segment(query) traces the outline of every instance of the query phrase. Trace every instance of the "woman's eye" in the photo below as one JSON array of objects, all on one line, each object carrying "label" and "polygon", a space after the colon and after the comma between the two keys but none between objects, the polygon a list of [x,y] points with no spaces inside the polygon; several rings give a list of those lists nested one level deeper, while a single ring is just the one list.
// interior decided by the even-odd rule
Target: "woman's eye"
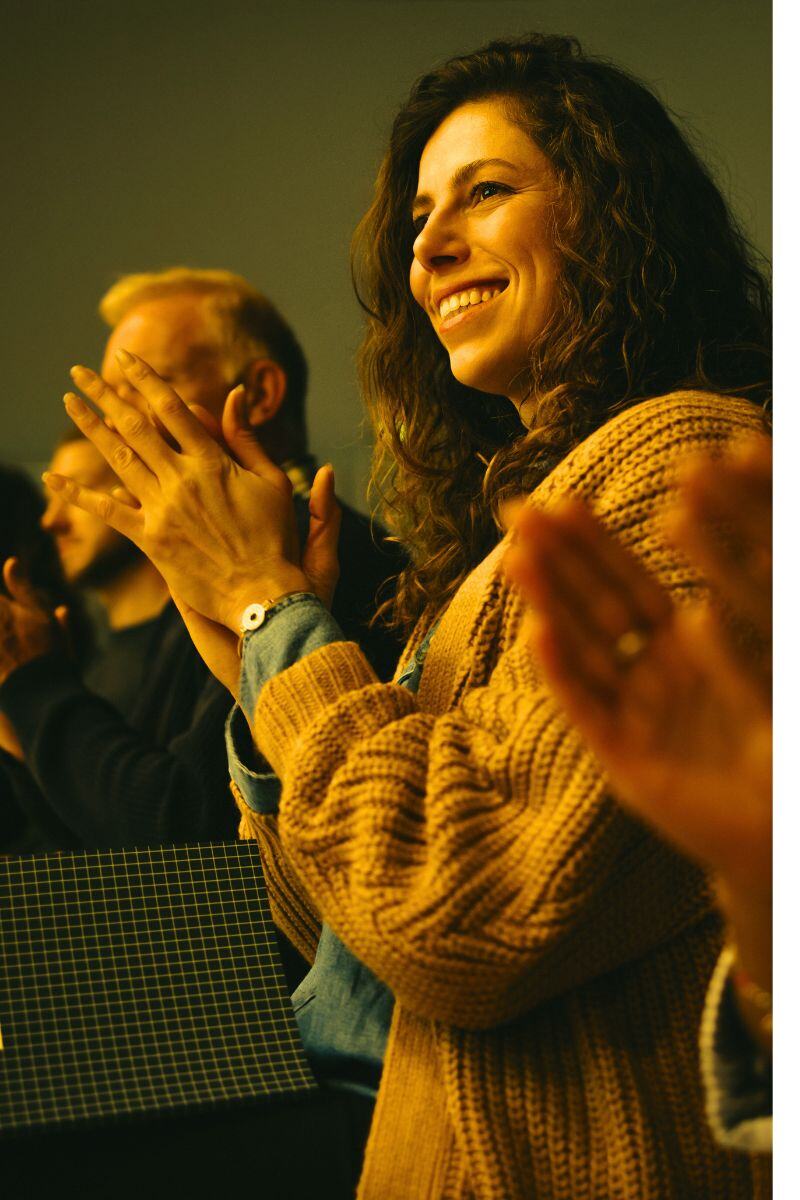
[{"label": "woman's eye", "polygon": [[[509,194],[514,190],[509,186],[495,181],[484,181],[473,186],[469,193],[469,199],[472,204],[487,200],[502,194]],[[428,220],[429,214],[423,213],[413,217],[411,223],[415,238],[420,235]]]},{"label": "woman's eye", "polygon": [[488,181],[476,184],[471,191],[471,198],[475,201],[479,201],[489,199],[499,194],[510,192],[511,189],[505,185],[496,182]]}]

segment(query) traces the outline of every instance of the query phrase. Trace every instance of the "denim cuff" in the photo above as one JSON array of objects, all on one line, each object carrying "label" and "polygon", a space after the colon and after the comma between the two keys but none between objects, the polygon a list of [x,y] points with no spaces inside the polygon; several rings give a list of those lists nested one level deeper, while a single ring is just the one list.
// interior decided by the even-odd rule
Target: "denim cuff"
[{"label": "denim cuff", "polygon": [[754,1043],[739,1014],[730,975],[733,963],[733,952],[727,947],[721,954],[709,987],[700,1031],[701,1071],[705,1087],[707,1116],[717,1142],[729,1148],[752,1152],[767,1152],[772,1148],[772,1059]]},{"label": "denim cuff", "polygon": [[339,625],[317,597],[310,593],[297,592],[279,600],[267,613],[261,627],[243,636],[242,663],[239,688],[240,704],[248,718],[252,721],[259,694],[265,683],[313,651],[332,642],[345,640]]},{"label": "denim cuff", "polygon": [[241,707],[234,707],[227,720],[225,733],[230,775],[250,809],[262,814],[277,813],[281,786],[279,777],[260,761],[255,748],[247,718],[253,719],[257,699],[266,682],[304,657],[328,643],[345,639],[339,626],[317,597],[310,593],[297,592],[285,597],[269,609],[259,629],[244,634],[239,694]]},{"label": "denim cuff", "polygon": [[257,770],[257,755],[246,718],[240,707],[233,706],[226,721],[225,736],[230,776],[248,807],[259,814],[277,813],[281,788],[280,779],[264,765],[264,770]]}]

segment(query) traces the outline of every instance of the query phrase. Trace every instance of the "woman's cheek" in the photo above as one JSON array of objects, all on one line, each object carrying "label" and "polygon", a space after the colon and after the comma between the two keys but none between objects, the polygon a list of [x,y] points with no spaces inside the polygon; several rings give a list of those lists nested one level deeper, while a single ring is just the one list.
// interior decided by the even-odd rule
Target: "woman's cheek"
[{"label": "woman's cheek", "polygon": [[410,289],[413,298],[418,305],[426,310],[427,273],[419,266],[415,259],[411,266],[409,274]]}]

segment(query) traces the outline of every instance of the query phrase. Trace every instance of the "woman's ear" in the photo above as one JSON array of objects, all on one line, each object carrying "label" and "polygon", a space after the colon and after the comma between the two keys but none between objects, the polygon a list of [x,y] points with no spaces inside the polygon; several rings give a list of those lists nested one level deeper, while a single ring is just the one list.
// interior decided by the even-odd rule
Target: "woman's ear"
[{"label": "woman's ear", "polygon": [[287,380],[285,371],[276,361],[263,357],[250,363],[245,373],[244,382],[246,395],[245,399],[248,422],[252,428],[257,428],[273,420],[280,410],[286,394]]}]

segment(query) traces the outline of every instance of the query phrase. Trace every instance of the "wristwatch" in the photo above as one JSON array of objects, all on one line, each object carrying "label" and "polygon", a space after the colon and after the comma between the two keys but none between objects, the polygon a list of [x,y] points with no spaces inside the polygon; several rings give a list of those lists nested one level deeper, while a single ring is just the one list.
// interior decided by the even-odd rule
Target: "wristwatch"
[{"label": "wristwatch", "polygon": [[257,603],[253,603],[247,606],[243,611],[240,620],[240,638],[247,632],[253,631],[261,626],[264,622],[268,610],[273,606],[276,601],[268,600],[263,604]]},{"label": "wristwatch", "polygon": [[301,589],[297,589],[279,595],[271,599],[267,599],[262,603],[255,602],[247,605],[240,616],[239,635],[237,650],[240,659],[242,654],[244,636],[248,633],[259,629],[264,623],[269,612],[281,601],[292,595],[312,595]]}]

